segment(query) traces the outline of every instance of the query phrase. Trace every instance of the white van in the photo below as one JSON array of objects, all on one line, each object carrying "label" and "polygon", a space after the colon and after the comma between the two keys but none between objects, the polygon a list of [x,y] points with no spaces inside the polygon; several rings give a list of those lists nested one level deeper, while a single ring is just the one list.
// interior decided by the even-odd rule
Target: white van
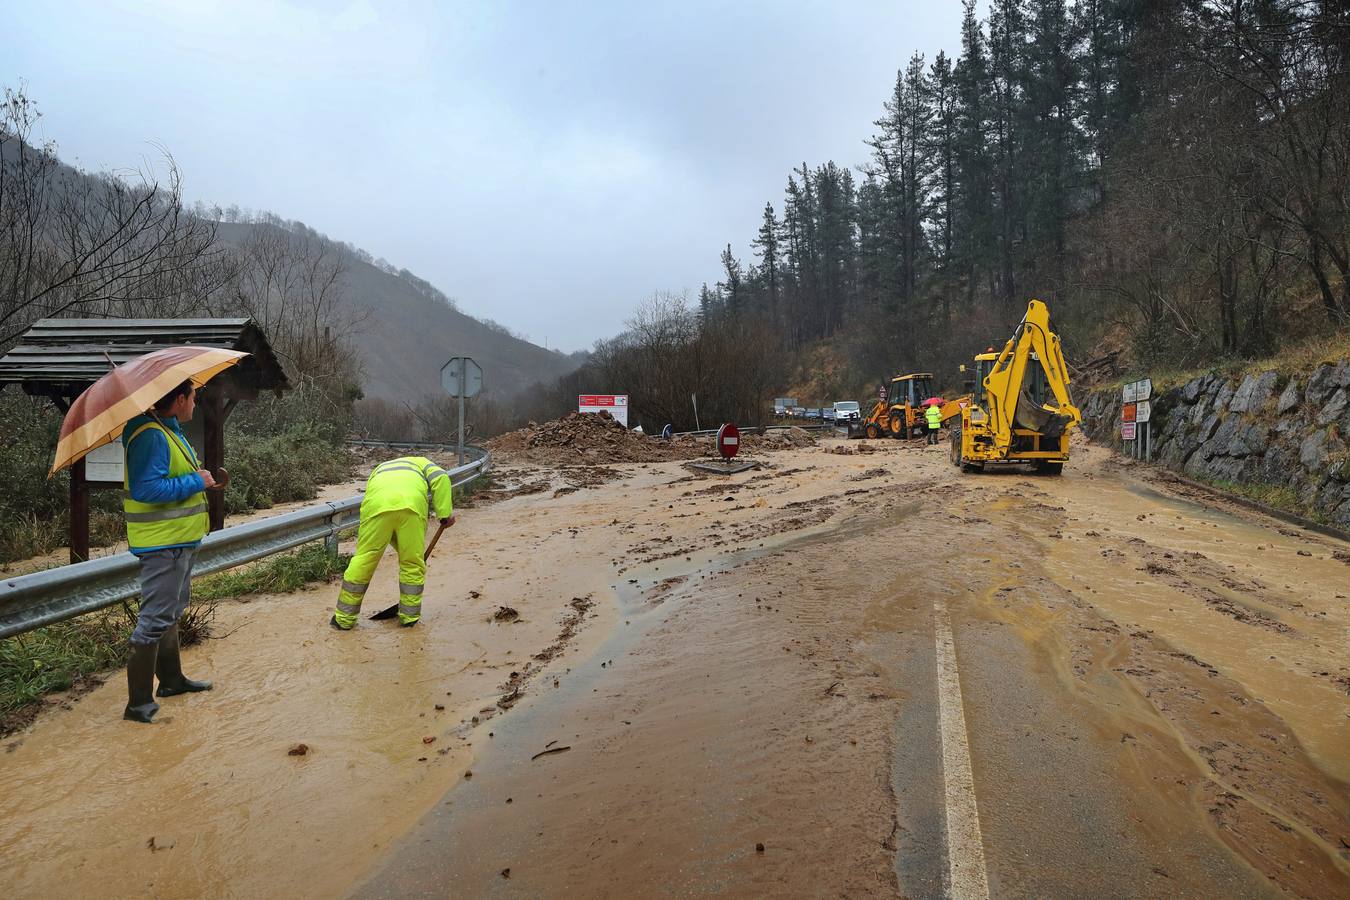
[{"label": "white van", "polygon": [[857,401],[839,401],[834,403],[834,420],[837,425],[846,425],[859,422],[861,418],[860,406]]}]

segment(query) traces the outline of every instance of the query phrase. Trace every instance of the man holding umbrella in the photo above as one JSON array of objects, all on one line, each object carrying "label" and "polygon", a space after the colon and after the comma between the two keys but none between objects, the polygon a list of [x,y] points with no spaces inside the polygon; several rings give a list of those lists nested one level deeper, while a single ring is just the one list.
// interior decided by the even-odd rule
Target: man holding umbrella
[{"label": "man holding umbrella", "polygon": [[223,487],[228,478],[222,469],[219,480],[201,466],[179,423],[190,419],[195,411],[196,389],[249,354],[231,349],[174,345],[147,353],[119,366],[110,361],[111,370],[81,394],[64,416],[51,476],[93,450],[121,437],[125,454],[124,508],[129,548],[140,560],[141,599],[137,623],[129,641],[127,720],[149,723],[159,708],[154,699],[154,678],[159,675],[159,697],[209,690],[212,684],[185,678],[180,665],[178,621],[188,605],[193,554],[209,529],[205,490]]},{"label": "man holding umbrella", "polygon": [[179,424],[191,419],[195,410],[196,391],[191,381],[184,381],[155,403],[153,410],[128,422],[122,433],[126,456],[126,494],[123,501],[130,550],[141,562],[141,598],[137,623],[130,639],[131,655],[128,664],[128,703],[123,718],[149,723],[159,708],[152,695],[153,679],[158,674],[160,697],[210,690],[212,683],[185,678],[181,667],[178,623],[189,602],[193,553],[209,530],[205,490],[216,485],[213,475],[199,465],[195,453]]}]

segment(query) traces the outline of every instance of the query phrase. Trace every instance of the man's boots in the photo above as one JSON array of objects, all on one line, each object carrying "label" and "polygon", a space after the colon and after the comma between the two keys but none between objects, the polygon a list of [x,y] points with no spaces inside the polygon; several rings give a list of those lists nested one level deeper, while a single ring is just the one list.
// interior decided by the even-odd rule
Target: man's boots
[{"label": "man's boots", "polygon": [[129,644],[131,653],[127,666],[128,694],[128,703],[124,712],[124,719],[150,724],[159,707],[153,698],[154,678],[159,647],[159,643],[137,644]]},{"label": "man's boots", "polygon": [[174,622],[165,632],[158,643],[158,658],[156,669],[159,680],[158,696],[167,697],[192,692],[212,690],[211,682],[188,679],[183,674],[181,665],[178,623]]}]

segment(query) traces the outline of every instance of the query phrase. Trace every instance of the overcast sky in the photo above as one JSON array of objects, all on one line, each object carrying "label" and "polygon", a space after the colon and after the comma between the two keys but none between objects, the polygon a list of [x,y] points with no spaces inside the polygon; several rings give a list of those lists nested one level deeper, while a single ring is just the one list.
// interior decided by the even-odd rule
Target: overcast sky
[{"label": "overcast sky", "polygon": [[912,52],[957,54],[961,11],[959,0],[601,2],[269,2],[242,0],[125,3],[10,3],[0,37],[0,85],[24,83],[44,114],[41,134],[59,144],[63,158],[89,169],[128,169],[167,148],[184,172],[186,198],[272,211],[359,246],[430,280],[473,315],[495,319],[536,342],[571,351],[617,332],[635,305],[654,290],[691,290],[719,279],[719,251],[728,241],[746,264],[766,199],[780,211],[786,176],[803,161],[857,165],[893,80]]}]

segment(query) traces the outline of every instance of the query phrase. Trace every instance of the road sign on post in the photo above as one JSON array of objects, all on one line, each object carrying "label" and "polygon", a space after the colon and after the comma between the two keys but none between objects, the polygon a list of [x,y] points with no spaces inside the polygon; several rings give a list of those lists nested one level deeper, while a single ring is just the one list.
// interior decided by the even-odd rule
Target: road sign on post
[{"label": "road sign on post", "polygon": [[1151,452],[1151,404],[1152,386],[1151,377],[1123,384],[1122,395],[1122,411],[1121,440],[1130,442],[1130,452],[1134,457],[1147,460]]},{"label": "road sign on post", "polygon": [[729,462],[739,451],[739,429],[732,423],[723,423],[717,433],[716,442],[720,455]]},{"label": "road sign on post", "polygon": [[482,385],[482,369],[469,357],[454,357],[441,368],[441,381],[450,396],[459,398],[458,442],[458,465],[464,465],[464,435],[465,399],[474,397],[480,392]]},{"label": "road sign on post", "polygon": [[448,394],[453,397],[472,398],[480,392],[482,385],[482,371],[478,364],[468,357],[455,357],[447,362],[441,369],[441,381]]}]

